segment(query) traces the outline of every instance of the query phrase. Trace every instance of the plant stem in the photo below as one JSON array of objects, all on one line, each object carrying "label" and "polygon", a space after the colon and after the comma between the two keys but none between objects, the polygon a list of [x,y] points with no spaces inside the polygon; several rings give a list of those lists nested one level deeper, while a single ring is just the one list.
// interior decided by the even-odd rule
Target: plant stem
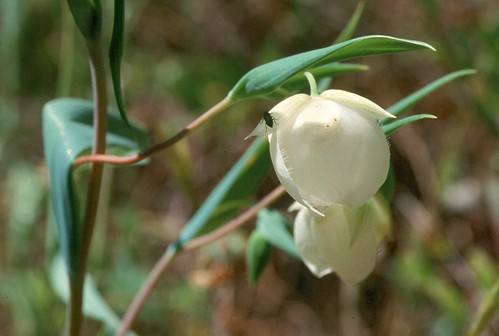
[{"label": "plant stem", "polygon": [[182,129],[172,137],[141,152],[126,156],[120,156],[100,154],[94,154],[77,158],[72,165],[76,167],[86,163],[106,163],[116,165],[128,165],[136,163],[169,147],[176,143],[203,125],[208,121],[233,103],[233,101],[227,96],[222,100]]},{"label": "plant stem", "polygon": [[154,287],[172,262],[182,251],[190,251],[212,242],[222,237],[247,223],[257,215],[258,211],[272,203],[282,196],[285,192],[283,187],[279,186],[252,207],[225,225],[203,236],[194,239],[185,245],[179,250],[167,248],[162,256],[151,271],[146,281],[131,303],[123,319],[119,330],[116,336],[125,336],[138,314],[143,305],[151,293]]},{"label": "plant stem", "polygon": [[272,191],[268,194],[256,204],[245,212],[225,225],[209,233],[194,239],[189,242],[183,246],[183,250],[186,251],[192,250],[214,241],[222,237],[236,229],[246,223],[251,219],[256,216],[259,210],[272,203],[282,196],[285,192],[284,186],[279,186]]},{"label": "plant stem", "polygon": [[[71,336],[80,336],[83,319],[82,312],[84,282],[88,256],[90,248],[92,236],[97,214],[103,171],[103,165],[99,163],[94,163],[90,170],[86,203],[82,229],[82,239],[78,271],[76,275],[70,278],[70,294],[68,320],[68,334]],[[94,139],[92,151],[93,154],[105,153],[107,124],[107,98],[105,70],[102,47],[99,39],[95,41],[88,41],[88,49],[89,51],[94,103]]]}]

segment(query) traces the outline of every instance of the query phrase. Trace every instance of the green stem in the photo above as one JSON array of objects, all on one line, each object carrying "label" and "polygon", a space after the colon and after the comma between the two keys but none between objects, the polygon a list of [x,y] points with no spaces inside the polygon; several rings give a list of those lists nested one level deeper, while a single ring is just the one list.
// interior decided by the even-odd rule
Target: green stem
[{"label": "green stem", "polygon": [[[83,319],[82,312],[84,281],[86,270],[87,261],[97,214],[101,186],[103,173],[103,164],[96,163],[91,166],[88,184],[88,189],[82,231],[81,253],[77,275],[70,279],[70,297],[68,317],[68,334],[71,336],[80,336]],[[92,154],[101,154],[105,152],[107,125],[107,97],[105,71],[104,60],[100,40],[88,41],[94,101],[94,141],[92,150]]]},{"label": "green stem", "polygon": [[128,308],[118,332],[116,336],[125,336],[128,330],[129,330],[143,305],[152,292],[153,289],[174,259],[183,251],[190,251],[217,240],[245,224],[257,215],[258,211],[279,199],[285,192],[283,187],[279,186],[252,207],[223,226],[203,236],[198,237],[189,242],[180,250],[171,247],[167,248],[162,256],[153,268],[148,277]]},{"label": "green stem", "polygon": [[315,97],[319,96],[319,95],[316,82],[314,77],[313,76],[310,72],[304,72],[304,74],[306,77],[309,83],[310,87],[310,96]]}]

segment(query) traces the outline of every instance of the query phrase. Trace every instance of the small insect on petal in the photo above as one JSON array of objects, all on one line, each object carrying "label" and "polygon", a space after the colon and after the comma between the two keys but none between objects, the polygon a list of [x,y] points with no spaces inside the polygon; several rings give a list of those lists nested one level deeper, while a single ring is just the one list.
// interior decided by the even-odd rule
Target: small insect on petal
[{"label": "small insect on petal", "polygon": [[253,136],[261,136],[266,135],[273,131],[268,129],[268,128],[272,129],[277,124],[274,116],[273,116],[269,113],[271,112],[265,111],[262,118],[256,127],[249,135],[245,137],[245,140]]},{"label": "small insect on petal", "polygon": [[266,111],[266,112],[263,113],[263,119],[266,125],[271,128],[273,127],[274,123],[275,122],[274,117],[272,117],[270,113]]}]

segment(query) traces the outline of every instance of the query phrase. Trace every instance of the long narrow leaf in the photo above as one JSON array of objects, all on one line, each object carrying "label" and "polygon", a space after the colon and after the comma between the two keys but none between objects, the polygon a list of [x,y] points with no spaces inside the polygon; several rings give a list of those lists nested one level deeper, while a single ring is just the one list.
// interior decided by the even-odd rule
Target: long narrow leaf
[{"label": "long narrow leaf", "polygon": [[130,128],[130,125],[125,110],[121,86],[121,64],[123,51],[125,6],[124,0],[115,0],[114,15],[114,22],[112,35],[109,52],[109,57],[110,69],[115,97],[118,109],[122,118],[126,125]]},{"label": "long narrow leaf", "polygon": [[[368,70],[368,66],[360,64],[355,64],[334,62],[334,63],[314,67],[308,70],[314,77],[318,81],[325,78],[330,77],[335,77],[339,75],[353,72],[362,71]],[[290,78],[283,84],[282,88],[288,92],[296,92],[309,87],[308,81],[303,73],[298,73]]]},{"label": "long narrow leaf", "polygon": [[[77,156],[91,148],[93,140],[93,104],[89,101],[74,99],[58,99],[48,102],[43,109],[43,138],[45,154],[50,179],[52,202],[58,231],[60,250],[64,258],[71,276],[75,276],[78,268],[81,239],[80,234],[80,221],[72,173],[72,163]],[[107,145],[136,150],[138,146],[116,111],[110,110],[108,114],[109,124],[107,138]],[[139,135],[140,143],[145,144],[147,134],[142,129],[134,127],[135,134]]]},{"label": "long narrow leaf", "polygon": [[[476,73],[476,70],[472,69],[467,69],[463,70],[457,71],[442,77],[432,82],[401,100],[387,109],[387,111],[396,116],[400,115],[409,109],[414,105],[420,101],[429,94],[448,83],[452,81],[461,77],[471,75]],[[395,121],[395,119],[387,119],[383,120],[384,124]]]},{"label": "long narrow leaf", "polygon": [[[87,274],[85,278],[85,284],[82,310],[84,315],[101,322],[113,333],[117,332],[120,326],[121,322],[117,314],[114,312],[101,295],[95,285],[91,276]],[[50,269],[50,278],[52,287],[57,294],[65,303],[69,303],[69,285],[66,268],[62,256],[58,254],[53,258]],[[132,336],[137,335],[132,332],[128,332],[127,335]]]},{"label": "long narrow leaf", "polygon": [[268,94],[284,84],[291,77],[312,67],[359,57],[416,50],[421,49],[429,49],[434,50],[434,48],[423,42],[396,38],[388,36],[375,35],[357,38],[327,47],[306,52],[284,58],[262,65],[251,70],[238,81],[229,94],[232,99],[236,100]]},{"label": "long narrow leaf", "polygon": [[73,15],[75,21],[80,31],[84,37],[88,40],[96,40],[100,34],[102,29],[102,11],[101,7],[100,0],[68,0],[68,4],[71,11]]},{"label": "long narrow leaf", "polygon": [[335,43],[340,43],[345,41],[351,38],[353,35],[357,27],[363,12],[365,5],[363,1],[362,1],[360,2],[359,2],[356,8],[354,13],[340,34],[335,41]]},{"label": "long narrow leaf", "polygon": [[383,131],[385,135],[389,135],[396,131],[399,128],[415,121],[423,119],[435,119],[437,118],[433,115],[425,114],[417,114],[419,115],[415,115],[405,118],[401,119],[397,119],[397,120],[393,122],[383,126]]},{"label": "long narrow leaf", "polygon": [[198,236],[211,231],[218,227],[233,216],[241,206],[248,204],[249,198],[254,192],[268,172],[271,164],[268,154],[268,144],[264,136],[256,139],[246,152],[232,168],[211,193],[203,204],[186,225],[180,234],[178,239],[171,247],[172,253],[180,250],[185,243]]}]

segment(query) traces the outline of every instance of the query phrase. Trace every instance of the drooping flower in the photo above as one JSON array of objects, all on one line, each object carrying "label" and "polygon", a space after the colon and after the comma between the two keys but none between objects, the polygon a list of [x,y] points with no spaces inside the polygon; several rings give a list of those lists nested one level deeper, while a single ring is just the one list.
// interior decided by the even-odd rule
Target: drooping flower
[{"label": "drooping flower", "polygon": [[313,212],[322,215],[332,204],[343,204],[356,208],[368,201],[380,187],[386,178],[388,172],[390,153],[386,138],[377,120],[393,116],[382,108],[364,97],[343,90],[326,90],[318,96],[315,81],[311,75],[306,73],[311,86],[312,95],[298,94],[283,101],[271,109],[250,135],[268,135],[271,158],[278,178],[289,194],[298,202]]},{"label": "drooping flower", "polygon": [[296,203],[290,209],[298,211],[294,226],[294,239],[303,260],[311,272],[318,277],[334,272],[346,283],[355,284],[366,278],[374,268],[377,255],[377,248],[380,238],[388,233],[386,228],[391,226],[389,218],[386,214],[386,207],[379,196],[375,196],[361,207],[356,209],[343,205],[334,205],[328,208],[323,217],[316,215],[305,207]]}]

